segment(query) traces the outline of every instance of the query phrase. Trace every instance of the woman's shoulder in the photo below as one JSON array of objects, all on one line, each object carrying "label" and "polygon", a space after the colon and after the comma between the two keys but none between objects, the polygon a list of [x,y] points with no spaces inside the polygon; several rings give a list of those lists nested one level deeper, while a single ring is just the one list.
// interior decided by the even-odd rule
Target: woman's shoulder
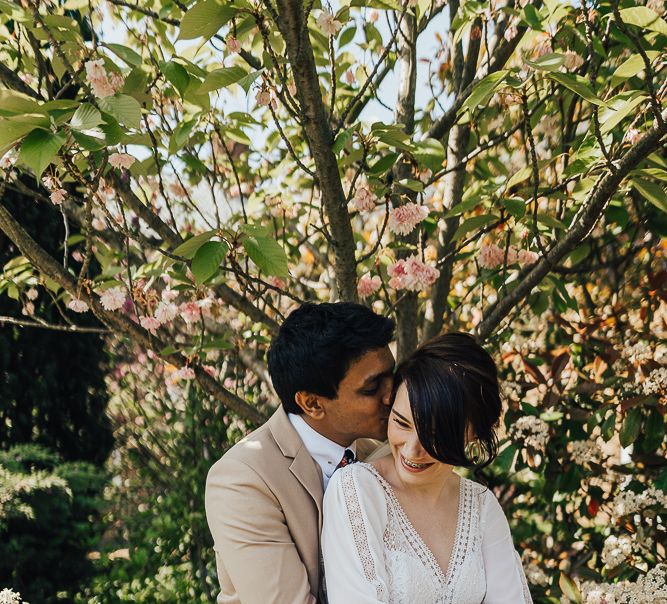
[{"label": "woman's shoulder", "polygon": [[336,471],[331,478],[327,492],[332,485],[336,488],[342,488],[354,486],[365,492],[372,492],[382,490],[382,479],[381,475],[374,465],[364,462],[356,462]]},{"label": "woman's shoulder", "polygon": [[374,522],[383,523],[386,519],[386,495],[380,481],[382,480],[374,467],[361,461],[350,465],[336,471],[330,480],[324,495],[324,502],[325,516],[334,509],[341,510],[346,509],[348,513],[360,517],[372,518]]}]

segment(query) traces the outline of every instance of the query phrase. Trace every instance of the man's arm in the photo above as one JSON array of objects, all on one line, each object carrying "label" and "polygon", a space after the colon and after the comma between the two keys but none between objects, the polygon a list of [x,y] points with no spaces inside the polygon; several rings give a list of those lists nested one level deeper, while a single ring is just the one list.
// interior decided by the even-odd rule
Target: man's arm
[{"label": "man's arm", "polygon": [[241,461],[223,458],[212,467],[207,477],[206,492],[206,512],[209,527],[213,536],[219,576],[223,566],[230,579],[242,604],[315,604],[316,599],[311,593],[306,571],[288,530],[280,504],[259,475],[251,468]]}]

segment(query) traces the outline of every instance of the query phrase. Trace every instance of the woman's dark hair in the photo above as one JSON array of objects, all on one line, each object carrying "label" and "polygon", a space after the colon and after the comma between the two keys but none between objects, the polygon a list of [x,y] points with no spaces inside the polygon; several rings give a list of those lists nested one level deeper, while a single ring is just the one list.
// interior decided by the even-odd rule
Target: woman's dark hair
[{"label": "woman's dark hair", "polygon": [[388,345],[393,335],[394,323],[391,319],[378,315],[366,306],[353,303],[305,303],[289,315],[282,325],[268,352],[268,367],[274,387],[286,412],[298,414],[303,412],[295,401],[296,392],[304,391],[330,398],[336,398],[339,385],[352,363],[365,353]]},{"label": "woman's dark hair", "polygon": [[[415,426],[421,444],[432,457],[443,463],[451,465],[480,469],[489,465],[498,454],[498,442],[495,430],[502,411],[496,365],[491,357],[469,333],[446,333],[429,340],[398,366],[392,391],[392,403],[401,384],[405,383]],[[466,452],[466,434],[472,434],[478,441],[481,455],[479,460],[470,459]]]}]

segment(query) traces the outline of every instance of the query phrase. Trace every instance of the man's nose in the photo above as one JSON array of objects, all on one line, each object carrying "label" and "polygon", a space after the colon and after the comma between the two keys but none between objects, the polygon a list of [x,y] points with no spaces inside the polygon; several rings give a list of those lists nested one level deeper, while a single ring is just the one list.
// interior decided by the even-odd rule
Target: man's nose
[{"label": "man's nose", "polygon": [[390,406],[391,402],[391,397],[393,381],[390,377],[384,385],[384,389],[382,397],[382,403],[386,406]]}]

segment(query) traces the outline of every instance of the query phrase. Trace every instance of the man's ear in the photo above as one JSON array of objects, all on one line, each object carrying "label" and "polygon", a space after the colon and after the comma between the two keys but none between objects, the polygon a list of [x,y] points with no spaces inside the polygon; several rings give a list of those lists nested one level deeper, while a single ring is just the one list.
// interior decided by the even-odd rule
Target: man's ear
[{"label": "man's ear", "polygon": [[325,414],[324,408],[321,403],[319,396],[305,391],[300,391],[295,394],[295,402],[303,411],[307,415],[313,419],[318,420],[322,419]]}]

